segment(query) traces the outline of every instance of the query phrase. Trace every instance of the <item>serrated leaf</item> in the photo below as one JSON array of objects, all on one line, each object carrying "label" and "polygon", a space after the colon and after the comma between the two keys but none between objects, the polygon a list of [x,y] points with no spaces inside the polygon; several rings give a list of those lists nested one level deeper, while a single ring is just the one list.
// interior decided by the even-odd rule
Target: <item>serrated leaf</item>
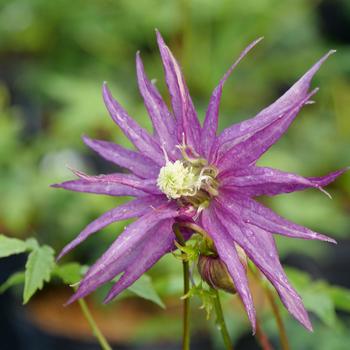
[{"label": "serrated leaf", "polygon": [[1,234],[0,237],[0,258],[2,258],[16,254],[22,253],[26,251],[28,248],[26,242],[15,238],[11,238]]},{"label": "serrated leaf", "polygon": [[69,285],[74,284],[80,281],[83,274],[83,270],[86,268],[78,263],[68,263],[66,264],[60,265],[58,266],[56,265],[53,271],[53,275],[54,275],[60,278],[64,283],[69,284]]},{"label": "serrated leaf", "polygon": [[165,306],[153,286],[151,278],[147,275],[142,275],[135,283],[128,288],[128,290],[140,297],[147,300],[151,301],[163,308],[165,308]]},{"label": "serrated leaf", "polygon": [[12,274],[0,287],[0,294],[5,292],[9,288],[19,284],[24,283],[25,279],[25,272],[23,271]]},{"label": "serrated leaf", "polygon": [[25,277],[25,284],[23,296],[23,303],[26,304],[33,295],[38,289],[42,289],[44,282],[49,282],[51,275],[51,273],[55,265],[54,258],[54,252],[52,248],[48,246],[41,246],[34,250],[29,254],[28,259],[26,264]]},{"label": "serrated leaf", "polygon": [[34,238],[28,238],[25,242],[27,246],[27,249],[30,250],[34,250],[38,248],[39,246],[39,245],[36,239]]}]

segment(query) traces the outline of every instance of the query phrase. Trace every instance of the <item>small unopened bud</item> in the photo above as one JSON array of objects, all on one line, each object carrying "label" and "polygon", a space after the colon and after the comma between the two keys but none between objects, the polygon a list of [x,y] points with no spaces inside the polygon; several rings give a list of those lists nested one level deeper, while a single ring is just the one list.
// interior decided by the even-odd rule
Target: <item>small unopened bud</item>
[{"label": "small unopened bud", "polygon": [[235,294],[236,292],[235,286],[227,270],[225,263],[217,256],[210,256],[200,255],[198,261],[198,270],[203,280],[209,284],[212,288],[225,290],[225,291],[230,293]]}]

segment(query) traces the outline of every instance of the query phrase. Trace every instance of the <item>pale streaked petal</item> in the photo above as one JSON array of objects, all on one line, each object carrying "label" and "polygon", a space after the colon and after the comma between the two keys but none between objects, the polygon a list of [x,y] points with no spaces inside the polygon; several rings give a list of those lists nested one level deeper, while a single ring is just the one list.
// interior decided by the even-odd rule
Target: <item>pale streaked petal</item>
[{"label": "pale streaked petal", "polygon": [[103,86],[103,97],[107,108],[112,118],[117,124],[129,139],[141,153],[154,160],[158,165],[162,166],[165,162],[164,156],[160,146],[156,139],[151,135],[144,129],[138,125],[136,121],[132,119],[116,100],[112,96],[108,88],[106,82]]},{"label": "pale streaked petal", "polygon": [[159,259],[171,250],[174,246],[175,235],[174,234],[172,228],[174,221],[173,219],[167,219],[160,223],[154,230],[151,236],[148,237],[142,250],[139,255],[139,258],[127,267],[124,273],[111,289],[104,302],[107,303],[116,297],[120,293],[131,285],[156,263]]},{"label": "pale streaked petal", "polygon": [[94,176],[88,175],[80,171],[72,169],[73,173],[82,179],[91,183],[110,184],[120,184],[128,186],[147,193],[154,194],[162,194],[156,184],[156,179],[141,179],[133,175],[129,174],[116,173],[104,175],[100,175]]},{"label": "pale streaked petal", "polygon": [[288,193],[303,190],[309,188],[321,189],[327,185],[348,170],[348,167],[331,173],[322,177],[303,177],[299,175],[267,167],[257,167],[253,166],[243,169],[239,169],[236,171],[232,171],[221,174],[221,182],[222,188],[239,192],[246,196],[258,196],[265,195],[272,196],[284,193]]},{"label": "pale streaked petal", "polygon": [[81,192],[99,194],[113,196],[142,196],[146,193],[142,191],[131,186],[117,183],[108,183],[92,182],[87,180],[81,179],[73,180],[51,185],[51,187],[64,189],[77,192]]},{"label": "pale streaked petal", "polygon": [[146,243],[150,232],[151,235],[155,227],[164,220],[176,217],[177,211],[175,204],[169,204],[161,207],[157,208],[141,217],[136,221],[129,225],[123,232],[106,251],[102,256],[88,271],[81,282],[77,291],[70,299],[67,303],[71,303],[90,293],[97,288],[120,273],[139,256],[140,252]]},{"label": "pale streaked petal", "polygon": [[269,106],[258,113],[255,117],[233,125],[223,131],[218,140],[217,147],[223,154],[234,145],[249,137],[253,134],[257,133],[260,129],[264,128],[278,119],[288,111],[307,97],[311,81],[314,75],[331,54],[336,51],[331,50],[318,61],[282,96]]},{"label": "pale streaked petal", "polygon": [[241,217],[242,221],[261,228],[272,233],[280,234],[288,237],[306,239],[321,240],[333,243],[337,243],[335,240],[322,234],[316,232],[304,227],[291,222],[275,213],[260,203],[247,197],[236,194],[222,193],[221,197],[225,203],[230,203],[231,209],[237,213],[237,217]]},{"label": "pale streaked petal", "polygon": [[167,199],[163,196],[146,196],[144,197],[138,198],[112,209],[113,210],[108,211],[92,222],[72,241],[62,250],[57,259],[61,258],[94,233],[115,222],[141,216],[151,210],[155,210],[153,208],[167,202]]},{"label": "pale streaked petal", "polygon": [[136,175],[142,178],[156,178],[158,175],[160,167],[149,158],[142,154],[138,152],[126,149],[119,145],[111,142],[100,140],[92,139],[86,136],[83,136],[84,143],[96,152],[101,156],[106,159],[121,167],[125,168],[129,170]]},{"label": "pale streaked petal", "polygon": [[166,81],[171,98],[173,110],[178,126],[178,142],[182,142],[183,134],[187,145],[192,146],[199,153],[201,127],[184,79],[179,65],[169,49],[158,31],[156,31],[158,44],[163,63]]},{"label": "pale streaked petal", "polygon": [[246,272],[238,256],[233,240],[228,234],[225,227],[220,222],[212,208],[209,208],[203,212],[202,217],[203,228],[207,231],[214,242],[220,258],[224,261],[237,290],[247,311],[248,316],[253,328],[253,333],[255,333],[256,319],[254,306],[247,279]]},{"label": "pale streaked petal", "polygon": [[216,207],[216,213],[219,219],[226,228],[235,242],[240,245],[248,256],[265,276],[266,276],[276,289],[280,297],[282,302],[290,313],[307,329],[312,331],[312,326],[307,313],[300,297],[290,284],[279,260],[278,254],[272,234],[250,224],[243,224],[240,219],[234,217],[234,212],[230,211],[227,206],[222,204]]},{"label": "pale streaked petal", "polygon": [[311,96],[315,94],[317,90],[314,90],[292,108],[283,114],[273,122],[264,128],[260,129],[255,133],[250,134],[249,138],[244,138],[229,149],[228,148],[222,156],[215,161],[218,167],[222,172],[228,169],[243,168],[253,164],[282,136],[301,109],[309,100]]},{"label": "pale streaked petal", "polygon": [[157,89],[147,77],[144,68],[139,52],[137,53],[136,60],[137,74],[139,89],[144,100],[145,106],[152,121],[153,126],[155,130],[161,146],[164,147],[169,157],[172,158],[176,155],[178,155],[178,150],[175,146],[178,144],[177,137],[177,126],[174,117],[172,116]]}]

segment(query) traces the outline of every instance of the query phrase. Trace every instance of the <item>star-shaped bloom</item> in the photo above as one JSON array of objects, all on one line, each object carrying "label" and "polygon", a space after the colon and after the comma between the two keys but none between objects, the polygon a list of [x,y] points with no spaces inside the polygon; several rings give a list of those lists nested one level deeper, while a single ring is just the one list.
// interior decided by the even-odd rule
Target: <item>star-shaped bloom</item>
[{"label": "star-shaped bloom", "polygon": [[164,255],[175,249],[173,227],[175,223],[189,222],[200,226],[211,238],[220,259],[225,264],[254,329],[255,325],[255,311],[245,269],[236,250],[242,250],[275,288],[285,306],[292,315],[308,329],[312,327],[300,297],[290,284],[280,262],[273,235],[277,233],[288,237],[336,242],[330,238],[284,219],[253,198],[263,195],[272,196],[312,188],[321,190],[346,170],[340,170],[322,177],[305,177],[271,168],[255,166],[257,161],[285,132],[303,106],[309,103],[317,89],[309,91],[311,79],[333,51],[329,52],[313,66],[279,99],[252,118],[229,127],[217,134],[219,107],[224,83],[240,61],[261,39],[256,40],[246,48],[227,72],[214,90],[209,102],[203,127],[200,123],[179,65],[157,31],[157,38],[172,106],[171,112],[153,83],[147,78],[139,52],[136,57],[137,78],[140,91],[154,128],[153,135],[141,127],[112,96],[105,83],[103,87],[103,98],[111,117],[138,150],[130,150],[110,142],[83,137],[84,142],[101,156],[131,172],[92,176],[76,171],[78,179],[53,186],[75,191],[117,196],[132,196],[134,199],[107,212],[91,223],[70,243],[61,251],[60,258],[94,233],[112,223],[125,219],[136,218],[87,272],[69,303],[85,296],[103,284],[121,275],[105,299],[109,302],[135,281]]}]

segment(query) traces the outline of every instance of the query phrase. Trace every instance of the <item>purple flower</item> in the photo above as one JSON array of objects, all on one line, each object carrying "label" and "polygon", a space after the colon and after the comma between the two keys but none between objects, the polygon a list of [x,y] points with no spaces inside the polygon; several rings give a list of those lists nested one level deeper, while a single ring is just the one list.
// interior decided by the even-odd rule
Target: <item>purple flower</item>
[{"label": "purple flower", "polygon": [[313,330],[300,297],[290,284],[280,263],[273,235],[275,233],[295,238],[324,240],[330,242],[334,240],[284,219],[252,198],[262,195],[270,196],[313,188],[320,190],[346,170],[340,170],[322,177],[305,177],[270,168],[256,166],[256,162],[280,137],[287,129],[303,106],[308,103],[317,90],[308,91],[313,76],[333,51],[325,55],[280,98],[251,119],[233,125],[217,135],[219,105],[224,83],[238,63],[261,39],[256,40],[246,48],[224,76],[212,94],[205,117],[204,126],[200,124],[179,65],[157,31],[157,37],[164,68],[166,81],[171,97],[172,113],[168,108],[158,91],[146,76],[139,52],[136,57],[137,75],[140,92],[154,127],[154,134],[150,133],[138,125],[112,96],[105,83],[103,87],[103,98],[111,117],[135,146],[137,151],[126,149],[114,143],[82,137],[85,143],[104,158],[130,171],[130,174],[116,173],[107,175],[91,176],[75,171],[79,179],[54,185],[68,190],[118,196],[134,196],[133,200],[109,211],[91,223],[70,243],[64,248],[59,257],[64,255],[95,232],[114,222],[131,218],[136,218],[88,271],[81,282],[77,291],[68,302],[72,302],[88,294],[117,275],[122,274],[106,298],[107,303],[136,280],[165,254],[175,249],[173,227],[174,223],[186,221],[199,225],[207,232],[213,241],[220,258],[225,264],[238,293],[244,304],[253,327],[255,330],[255,312],[245,270],[238,256],[237,247],[242,249],[272,284],[289,312],[308,329]]}]

